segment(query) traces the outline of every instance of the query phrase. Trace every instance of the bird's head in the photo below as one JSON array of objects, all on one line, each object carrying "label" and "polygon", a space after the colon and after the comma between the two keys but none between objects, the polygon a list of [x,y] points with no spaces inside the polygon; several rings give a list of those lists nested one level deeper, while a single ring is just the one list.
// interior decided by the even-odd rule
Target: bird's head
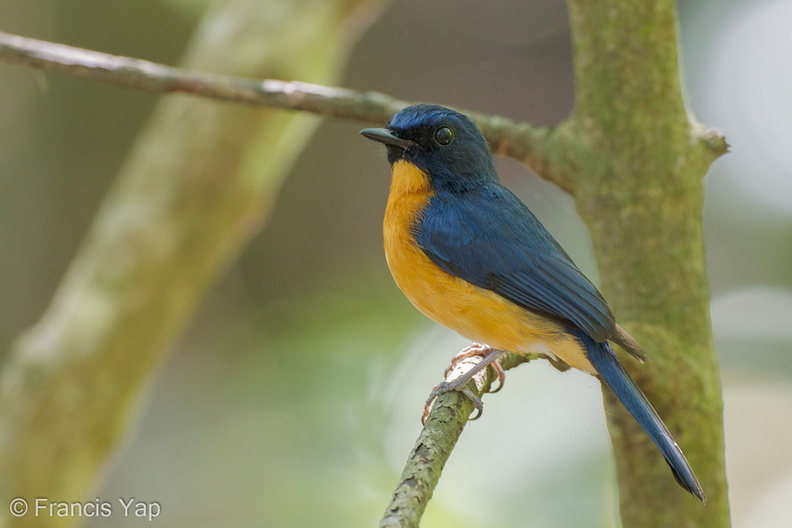
[{"label": "bird's head", "polygon": [[393,164],[399,161],[407,161],[428,175],[434,188],[464,189],[486,181],[498,180],[487,142],[474,122],[465,115],[444,107],[425,104],[417,104],[408,107],[397,113],[386,128],[368,128],[359,132],[367,138],[385,144],[387,148],[389,162]]}]

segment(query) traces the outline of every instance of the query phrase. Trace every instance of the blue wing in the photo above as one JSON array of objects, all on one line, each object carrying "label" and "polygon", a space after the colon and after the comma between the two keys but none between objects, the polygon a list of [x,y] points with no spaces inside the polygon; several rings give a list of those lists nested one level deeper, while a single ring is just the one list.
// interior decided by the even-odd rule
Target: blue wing
[{"label": "blue wing", "polygon": [[438,190],[415,229],[417,243],[433,262],[448,273],[496,293],[522,307],[583,330],[599,343],[611,338],[617,331],[612,313],[596,287],[585,277],[551,235],[525,205],[507,189],[496,183],[489,183],[480,187],[452,195]]}]

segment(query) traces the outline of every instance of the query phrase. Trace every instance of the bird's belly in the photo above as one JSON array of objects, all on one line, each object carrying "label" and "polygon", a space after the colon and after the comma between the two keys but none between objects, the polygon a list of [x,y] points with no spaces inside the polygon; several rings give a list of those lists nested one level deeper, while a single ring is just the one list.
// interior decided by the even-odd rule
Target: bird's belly
[{"label": "bird's belly", "polygon": [[572,367],[593,373],[594,369],[587,359],[579,342],[554,321],[524,309],[493,292],[479,287],[447,273],[435,265],[415,243],[411,230],[411,218],[403,218],[406,211],[419,211],[429,198],[412,197],[413,203],[406,203],[411,198],[402,196],[397,204],[393,196],[389,202],[385,217],[384,234],[386,256],[390,270],[397,284],[413,305],[428,317],[467,338],[496,348],[518,353],[538,353],[557,357]]}]

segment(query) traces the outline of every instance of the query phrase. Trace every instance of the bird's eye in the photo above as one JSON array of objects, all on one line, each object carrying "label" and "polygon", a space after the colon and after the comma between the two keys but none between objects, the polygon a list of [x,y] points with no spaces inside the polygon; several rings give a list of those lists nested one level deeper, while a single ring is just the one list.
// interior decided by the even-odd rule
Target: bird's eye
[{"label": "bird's eye", "polygon": [[450,127],[446,126],[442,126],[437,129],[434,134],[434,138],[435,142],[442,146],[445,146],[451,143],[454,139],[454,132]]}]

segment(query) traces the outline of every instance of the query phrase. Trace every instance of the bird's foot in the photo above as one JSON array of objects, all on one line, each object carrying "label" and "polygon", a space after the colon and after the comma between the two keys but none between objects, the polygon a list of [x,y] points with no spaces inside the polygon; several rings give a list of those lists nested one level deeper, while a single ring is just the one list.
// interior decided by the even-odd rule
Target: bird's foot
[{"label": "bird's foot", "polygon": [[[473,343],[456,354],[444,372],[444,376],[448,377],[454,369],[456,369],[463,360],[476,356],[484,358],[483,364],[478,362],[474,367],[476,370],[463,375],[468,375],[466,382],[470,380],[474,375],[487,366],[492,367],[495,373],[498,384],[494,389],[490,388],[489,393],[495,393],[501,390],[505,381],[505,372],[500,364],[498,360],[506,351],[493,349],[490,346],[478,343]],[[495,357],[490,356],[497,352]]]},{"label": "bird's foot", "polygon": [[[422,423],[425,424],[435,400],[441,395],[451,391],[457,391],[463,394],[474,403],[477,412],[470,420],[478,419],[483,411],[483,401],[467,386],[469,381],[488,366],[492,367],[496,374],[498,382],[497,388],[488,392],[497,392],[502,388],[505,380],[505,373],[498,360],[505,352],[504,350],[494,349],[488,346],[477,343],[473,344],[459,352],[452,360],[445,372],[446,381],[435,386],[427,399],[422,416]],[[475,356],[484,358],[467,370],[462,370],[461,362]]]}]

